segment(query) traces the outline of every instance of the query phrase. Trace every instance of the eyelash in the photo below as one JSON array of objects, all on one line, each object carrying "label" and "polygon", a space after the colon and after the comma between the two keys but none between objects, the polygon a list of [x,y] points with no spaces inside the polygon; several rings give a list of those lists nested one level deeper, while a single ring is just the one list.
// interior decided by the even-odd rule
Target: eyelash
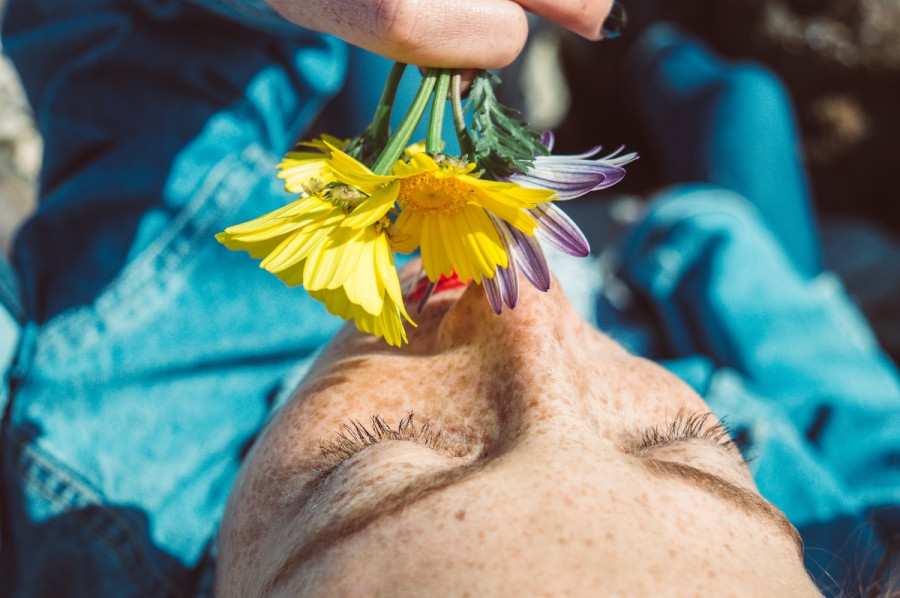
[{"label": "eyelash", "polygon": [[409,412],[395,427],[391,427],[382,416],[376,415],[371,417],[368,426],[357,420],[351,420],[342,427],[335,439],[319,445],[322,456],[322,462],[314,468],[317,477],[323,479],[344,462],[366,448],[386,440],[412,441],[430,447],[437,447],[441,438],[440,430],[433,427],[428,419],[417,428],[414,421],[414,412]]},{"label": "eyelash", "polygon": [[[441,435],[440,429],[434,428],[429,420],[417,427],[414,421],[414,413],[410,412],[392,428],[381,415],[372,416],[368,425],[356,420],[347,422],[333,440],[319,445],[323,460],[314,469],[317,478],[324,479],[339,466],[366,448],[386,440],[410,441],[434,448],[439,445]],[[636,453],[682,440],[693,439],[709,440],[722,447],[746,463],[742,449],[732,438],[727,424],[721,421],[712,426],[704,427],[709,418],[714,416],[712,412],[701,412],[689,414],[680,408],[670,423],[653,426],[644,430],[637,442],[627,448],[628,452]]]},{"label": "eyelash", "polygon": [[701,412],[688,414],[681,408],[669,424],[659,424],[645,430],[634,446],[630,447],[630,452],[639,452],[685,439],[695,439],[708,440],[724,448],[746,463],[742,449],[732,437],[730,429],[724,421],[718,421],[714,426],[704,427],[709,418],[714,416],[712,412]]}]

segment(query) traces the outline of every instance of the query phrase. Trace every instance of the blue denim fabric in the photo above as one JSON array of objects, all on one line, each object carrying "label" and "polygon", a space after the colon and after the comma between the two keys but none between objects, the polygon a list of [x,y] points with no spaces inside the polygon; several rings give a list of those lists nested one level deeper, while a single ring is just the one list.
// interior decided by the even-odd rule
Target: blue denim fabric
[{"label": "blue denim fabric", "polygon": [[729,191],[702,185],[684,185],[669,189],[655,199],[644,221],[632,232],[624,248],[620,275],[646,303],[654,317],[658,334],[656,348],[647,356],[661,361],[704,396],[710,407],[750,444],[751,469],[760,491],[787,514],[805,537],[807,567],[823,587],[848,584],[871,574],[886,538],[898,533],[900,506],[900,377],[894,364],[883,354],[862,315],[850,302],[839,281],[828,272],[811,279],[800,273],[751,203]]},{"label": "blue denim fabric", "polygon": [[[0,524],[0,596],[209,596],[217,523],[243,451],[275,405],[288,393],[314,353],[341,324],[300,291],[287,289],[243,254],[229,253],[211,239],[215,232],[283,204],[287,197],[272,174],[275,162],[343,83],[347,48],[331,39],[303,32],[263,34],[271,18],[257,3],[199,1],[222,16],[177,0],[91,1],[9,0],[3,45],[18,65],[47,143],[40,210],[14,246],[17,277],[6,277],[22,289],[21,334],[8,386],[11,397],[3,420]],[[830,275],[800,274],[766,218],[733,194],[708,187],[679,187],[657,201],[626,242],[619,275],[641,299],[642,310],[620,312],[599,296],[600,274],[566,281],[581,308],[640,353],[665,361],[752,439],[760,488],[802,526],[809,539],[837,520],[854,522],[897,500],[897,374],[872,343],[865,326]],[[822,533],[822,547],[834,537]]]},{"label": "blue denim fabric", "polygon": [[242,451],[263,422],[284,381],[341,325],[315,302],[263,272],[246,255],[229,252],[213,240],[214,233],[283,204],[287,197],[274,173],[275,164],[343,83],[347,47],[334,39],[299,31],[292,37],[266,35],[178,1],[82,2],[9,1],[4,26],[4,47],[18,67],[46,142],[39,211],[18,236],[14,256],[24,299],[24,331],[11,378],[12,397],[3,425],[0,596],[180,596],[208,593],[212,567],[212,538]]},{"label": "blue denim fabric", "polygon": [[699,391],[718,415],[727,417],[740,435],[752,444],[753,470],[759,487],[799,528],[807,544],[807,566],[822,588],[836,590],[857,587],[871,575],[884,548],[900,531],[900,380],[895,365],[880,350],[871,331],[833,274],[823,273],[816,225],[801,157],[797,129],[786,89],[771,73],[753,64],[727,62],[690,37],[663,23],[649,27],[629,56],[629,82],[637,108],[656,145],[672,187],[662,192],[622,249],[621,275],[645,309],[639,318],[606,317],[608,329],[647,356],[662,361]]},{"label": "blue denim fabric", "polygon": [[802,160],[800,140],[789,96],[785,88],[771,72],[753,63],[725,61],[700,44],[666,24],[658,24],[650,27],[638,41],[626,64],[630,93],[642,121],[662,159],[663,174],[667,183],[708,182],[740,194],[756,206],[768,228],[773,232],[801,272],[813,277],[822,269],[821,254],[809,186]]}]

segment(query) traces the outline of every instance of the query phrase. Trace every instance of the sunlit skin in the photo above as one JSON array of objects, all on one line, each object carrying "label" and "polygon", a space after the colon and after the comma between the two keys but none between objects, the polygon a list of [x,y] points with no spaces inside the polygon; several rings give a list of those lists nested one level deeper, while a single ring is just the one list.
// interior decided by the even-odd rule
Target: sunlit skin
[{"label": "sunlit skin", "polygon": [[602,27],[610,9],[611,0],[266,0],[270,6],[288,20],[304,27],[333,34],[353,44],[391,59],[413,64],[437,67],[494,69],[509,65],[522,50],[528,35],[527,12],[534,13],[588,39],[597,40],[603,38]]},{"label": "sunlit skin", "polygon": [[[657,364],[630,355],[616,343],[581,320],[555,281],[548,294],[523,284],[519,307],[496,316],[477,285],[438,292],[419,317],[408,346],[398,350],[347,327],[325,351],[299,390],[266,429],[245,462],[230,499],[219,535],[218,596],[280,596],[812,596],[819,595],[804,569],[793,530],[785,520],[765,513],[745,466],[736,454],[711,439],[687,439],[637,450],[644,429],[669,423],[678,411],[705,412],[709,409],[693,391]],[[337,457],[324,460],[320,447],[335,439],[345,423],[380,415],[393,426],[411,411],[418,425],[427,420],[441,435],[429,447],[413,439],[386,440],[367,447],[335,467]],[[743,507],[696,480],[659,472],[654,463],[687,469],[717,486],[749,491],[755,509]],[[315,470],[333,468],[324,477]]]}]

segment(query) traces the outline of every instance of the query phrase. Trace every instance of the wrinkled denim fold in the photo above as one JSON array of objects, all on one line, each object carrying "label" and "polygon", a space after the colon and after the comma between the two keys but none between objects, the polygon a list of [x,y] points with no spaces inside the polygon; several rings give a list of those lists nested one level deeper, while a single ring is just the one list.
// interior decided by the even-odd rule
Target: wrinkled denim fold
[{"label": "wrinkled denim fold", "polygon": [[343,42],[294,28],[294,35],[270,35],[180,1],[86,2],[13,1],[8,3],[4,24],[4,48],[17,65],[46,143],[38,211],[16,239],[14,258],[23,307],[16,359],[8,373],[11,397],[3,424],[0,596],[184,596],[210,593],[216,527],[244,449],[265,420],[282,387],[341,324],[302,292],[288,289],[245,255],[226,251],[212,236],[224,228],[283,205],[288,197],[274,174],[276,163],[342,86],[348,54]]},{"label": "wrinkled denim fold", "polygon": [[[4,268],[7,347],[16,354],[5,376],[7,402],[0,437],[0,596],[36,597],[208,596],[211,590],[217,524],[243,453],[269,415],[290,393],[312,358],[342,324],[301,291],[288,289],[243,254],[229,252],[213,241],[213,233],[282,205],[288,198],[272,172],[281,154],[299,137],[343,83],[348,55],[346,46],[330,38],[285,27],[259,3],[156,0],[65,2],[8,0],[3,46],[18,66],[47,144],[39,210],[15,243],[14,270]],[[807,541],[841,554],[823,526],[873,519],[873,546],[892,522],[888,506],[898,504],[898,373],[878,350],[866,325],[833,277],[785,245],[751,191],[712,184],[674,186],[650,203],[646,217],[624,240],[617,275],[640,301],[625,311],[605,300],[599,267],[569,281],[584,313],[637,353],[662,361],[691,384],[750,441],[758,484],[804,531]],[[347,123],[366,119],[345,113]]]}]

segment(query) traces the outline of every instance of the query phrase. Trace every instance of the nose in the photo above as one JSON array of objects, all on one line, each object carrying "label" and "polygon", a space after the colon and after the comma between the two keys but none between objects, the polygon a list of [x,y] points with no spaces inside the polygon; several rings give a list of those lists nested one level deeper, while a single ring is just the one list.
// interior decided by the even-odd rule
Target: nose
[{"label": "nose", "polygon": [[436,297],[434,330],[429,332],[436,340],[437,352],[462,351],[469,355],[468,372],[481,384],[475,395],[485,397],[495,405],[503,427],[509,432],[564,430],[570,435],[580,430],[592,435],[611,436],[621,432],[622,422],[661,421],[683,407],[692,412],[707,410],[701,399],[688,387],[661,366],[630,354],[617,343],[582,320],[554,277],[549,292],[541,292],[522,281],[520,301],[515,309],[505,309],[499,316],[493,312],[480,285],[471,284],[459,296]]},{"label": "nose", "polygon": [[569,353],[578,348],[583,355],[585,349],[598,355],[627,355],[620,346],[595,330],[581,318],[554,276],[547,292],[539,291],[521,278],[518,306],[513,309],[505,309],[498,315],[491,309],[481,285],[469,284],[464,292],[453,294],[452,290],[443,295],[436,295],[433,299],[437,313],[443,310],[435,332],[439,346],[446,349],[464,345],[479,346],[484,353],[497,352],[506,357],[541,356],[550,364],[558,361],[559,353]]},{"label": "nose", "polygon": [[596,419],[594,412],[606,397],[600,392],[604,371],[611,363],[629,356],[619,345],[584,322],[554,279],[548,292],[538,291],[522,280],[520,299],[516,309],[505,309],[499,316],[491,308],[480,285],[471,284],[457,298],[436,296],[435,312],[445,312],[435,323],[434,337],[438,352],[461,351],[469,353],[469,374],[480,381],[482,389],[478,394],[486,397],[496,405],[504,426],[516,428],[533,420],[545,423],[548,416],[560,417],[570,422]]}]

